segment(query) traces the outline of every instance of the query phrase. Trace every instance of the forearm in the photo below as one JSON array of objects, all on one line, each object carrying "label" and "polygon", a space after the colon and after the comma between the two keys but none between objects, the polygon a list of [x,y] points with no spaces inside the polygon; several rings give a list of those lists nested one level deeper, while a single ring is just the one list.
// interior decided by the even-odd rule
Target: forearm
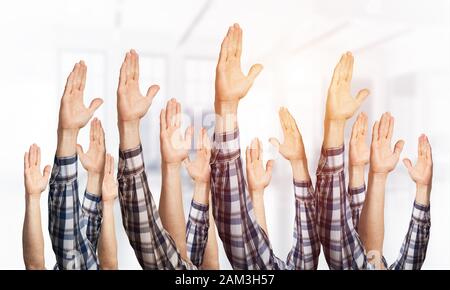
[{"label": "forearm", "polygon": [[365,172],[364,166],[355,166],[350,164],[349,167],[349,188],[351,189],[355,188],[359,188],[365,185],[365,180],[364,176]]},{"label": "forearm", "polygon": [[423,185],[417,184],[416,187],[416,195],[415,199],[416,203],[417,203],[424,206],[429,206],[430,204],[430,193],[431,189],[430,186]]},{"label": "forearm", "polygon": [[387,174],[373,173],[375,172],[369,171],[368,190],[358,227],[360,236],[367,252],[374,251],[382,255],[383,250],[384,232],[384,221],[385,189],[387,177]]},{"label": "forearm", "polygon": [[174,240],[183,259],[187,260],[187,253],[184,226],[186,222],[183,209],[183,204],[181,188],[181,164],[177,163],[173,164],[169,164],[162,161],[162,185],[159,206],[159,212],[163,226]]},{"label": "forearm", "polygon": [[254,207],[257,222],[259,225],[265,232],[268,236],[268,231],[265,212],[264,197],[264,192],[263,190],[259,190],[257,191],[253,191],[251,196],[252,196],[253,207]]},{"label": "forearm", "polygon": [[63,157],[67,157],[75,155],[76,153],[77,138],[79,130],[77,129],[64,129],[58,128],[57,135],[57,145],[56,156],[60,158]]},{"label": "forearm", "polygon": [[123,121],[119,120],[118,123],[120,142],[119,147],[121,151],[127,150],[138,147],[141,143],[140,134],[140,122],[139,120],[131,121]]},{"label": "forearm", "polygon": [[102,175],[103,174],[99,173],[88,172],[87,185],[86,190],[90,193],[94,195],[99,196],[101,195],[101,191],[102,181],[103,180]]},{"label": "forearm", "polygon": [[195,182],[194,185],[194,191],[193,200],[198,203],[201,204],[205,205],[209,205],[210,185],[210,183],[199,182]]},{"label": "forearm", "polygon": [[24,221],[23,228],[23,235],[22,239],[23,247],[23,257],[26,269],[29,270],[40,270],[45,269],[44,248],[44,243],[41,220],[40,201],[40,197],[35,197],[26,195],[26,208]]},{"label": "forearm", "polygon": [[229,102],[216,101],[215,102],[216,123],[215,121],[215,132],[218,134],[222,134],[227,132],[231,132],[237,129],[237,116],[238,102],[233,101]]},{"label": "forearm", "polygon": [[114,270],[118,269],[117,248],[117,244],[115,231],[114,212],[114,201],[103,202],[103,221],[101,227],[99,242],[99,247],[98,251],[100,266],[101,270]]},{"label": "forearm", "polygon": [[210,202],[209,207],[209,221],[208,236],[203,259],[203,263],[201,265],[201,269],[206,270],[220,270],[219,258],[218,245],[216,234],[216,229],[214,219],[212,213],[212,206]]},{"label": "forearm", "polygon": [[346,120],[331,120],[327,118],[325,118],[324,125],[324,131],[323,148],[326,149],[334,148],[342,146],[344,143],[344,133]]}]

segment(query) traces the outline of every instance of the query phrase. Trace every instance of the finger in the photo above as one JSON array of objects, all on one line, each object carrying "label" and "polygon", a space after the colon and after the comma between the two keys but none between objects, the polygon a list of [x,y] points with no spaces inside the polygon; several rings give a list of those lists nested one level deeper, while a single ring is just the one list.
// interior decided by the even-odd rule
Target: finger
[{"label": "finger", "polygon": [[229,41],[227,49],[228,49],[227,56],[227,60],[233,59],[235,57],[234,48],[234,41],[233,36],[234,32],[234,28],[235,27],[231,26],[228,31],[227,37],[229,38]]},{"label": "finger", "polygon": [[177,102],[176,105],[176,111],[175,126],[178,128],[180,128],[181,124],[181,104]]},{"label": "finger", "polygon": [[127,78],[126,71],[127,70],[126,65],[127,65],[126,62],[127,53],[123,62],[120,69],[119,82],[119,86],[123,86],[126,85]]},{"label": "finger", "polygon": [[109,170],[109,172],[112,176],[114,173],[114,164],[115,166],[114,162],[114,158],[111,154],[110,157],[110,162],[109,167],[110,165]]},{"label": "finger", "polygon": [[399,157],[403,149],[405,142],[403,140],[399,140],[395,145],[394,150],[394,154],[398,157]]},{"label": "finger", "polygon": [[247,80],[248,80],[250,84],[253,84],[258,75],[260,74],[263,69],[263,66],[260,64],[256,64],[251,67],[247,76]]},{"label": "finger", "polygon": [[294,130],[295,128],[295,120],[292,116],[287,108],[285,110],[286,119],[287,123],[289,129]]},{"label": "finger", "polygon": [[250,150],[251,156],[251,160],[254,161],[258,160],[258,153],[259,149],[258,148],[258,144],[257,139],[253,139],[251,143]]},{"label": "finger", "polygon": [[278,151],[281,145],[278,139],[276,138],[270,138],[269,141]]},{"label": "finger", "polygon": [[36,146],[36,166],[40,168],[41,160],[41,150],[39,146]]},{"label": "finger", "polygon": [[90,142],[94,142],[95,138],[94,135],[95,119],[96,121],[95,117],[90,123],[90,130],[89,132]]},{"label": "finger", "polygon": [[131,76],[130,74],[131,79],[135,80],[136,71],[137,65],[137,60],[136,55],[137,55],[134,49],[131,49],[130,52],[130,66]]},{"label": "finger", "polygon": [[246,150],[246,164],[247,170],[250,168],[252,159],[251,156],[250,148],[247,145]]},{"label": "finger", "polygon": [[286,132],[288,129],[288,125],[286,121],[286,116],[285,108],[281,107],[279,111],[279,115],[280,123],[284,133],[286,134]]},{"label": "finger", "polygon": [[72,71],[69,75],[67,79],[65,88],[64,93],[64,95],[69,94],[71,93],[73,89],[74,77],[74,72]]},{"label": "finger", "polygon": [[129,82],[132,78],[132,70],[131,57],[131,53],[129,52],[127,52],[126,57],[126,61],[125,59],[126,65],[126,81]]},{"label": "finger", "polygon": [[80,86],[79,89],[80,91],[84,91],[86,85],[87,71],[87,66],[82,61],[81,70]]},{"label": "finger", "polygon": [[390,116],[389,119],[389,123],[387,139],[390,140],[391,140],[393,136],[394,126],[395,121],[394,117]]},{"label": "finger", "polygon": [[81,79],[80,62],[76,64],[75,63],[74,72],[74,77],[73,86],[73,90],[78,90],[80,85]]},{"label": "finger", "polygon": [[362,127],[362,134],[365,136],[367,134],[368,128],[368,119],[367,114],[363,112],[362,115],[363,122]]},{"label": "finger", "polygon": [[369,96],[370,92],[368,89],[364,89],[359,91],[355,99],[358,107],[360,107],[366,98]]},{"label": "finger", "polygon": [[347,55],[347,63],[346,72],[346,76],[345,78],[347,82],[350,82],[352,79],[353,69],[354,61],[354,57],[351,52],[348,52]]},{"label": "finger", "polygon": [[413,170],[413,166],[411,160],[407,158],[405,158],[404,160],[403,158],[403,163],[407,169],[409,173],[410,172]]},{"label": "finger", "polygon": [[418,156],[421,157],[425,157],[423,156],[427,153],[425,153],[424,142],[424,137],[423,133],[419,138],[418,147]]},{"label": "finger", "polygon": [[432,149],[431,145],[427,136],[425,135],[426,144],[427,150],[426,157],[428,162],[432,163]]},{"label": "finger", "polygon": [[339,84],[341,80],[341,72],[343,68],[345,59],[345,54],[343,54],[340,59],[338,63],[335,67],[333,74],[332,81],[332,85],[335,86]]},{"label": "finger", "polygon": [[242,53],[242,40],[243,32],[241,28],[239,27],[238,31],[237,42],[236,57],[240,60]]},{"label": "finger", "polygon": [[194,131],[194,130],[193,126],[190,126],[186,129],[185,134],[185,149],[190,149],[191,147]]},{"label": "finger", "polygon": [[274,160],[268,160],[266,164],[266,173],[269,179],[271,179],[272,175],[273,168],[274,164]]},{"label": "finger", "polygon": [[162,132],[167,129],[166,116],[166,110],[164,109],[162,109],[160,113],[160,132]]},{"label": "finger", "polygon": [[172,121],[172,99],[168,101],[166,105],[166,120],[167,128],[171,127]]},{"label": "finger", "polygon": [[202,128],[199,133],[197,139],[197,146],[198,150],[202,150],[204,149],[203,146],[203,138],[204,140],[203,132],[203,128]]},{"label": "finger", "polygon": [[221,49],[220,51],[218,65],[219,67],[224,65],[226,62],[228,54],[228,50],[229,42],[228,33],[223,40],[221,45]]},{"label": "finger", "polygon": [[103,104],[103,100],[100,98],[96,98],[92,100],[89,107],[90,114],[93,115],[98,108]]},{"label": "finger", "polygon": [[379,121],[376,121],[374,124],[372,132],[372,143],[378,140],[379,138]]},{"label": "finger", "polygon": [[33,144],[30,148],[30,165],[31,167],[35,166],[36,162],[36,153],[35,144]]},{"label": "finger", "polygon": [[50,176],[51,171],[51,167],[50,165],[46,165],[43,170],[43,176],[45,181],[47,181],[44,183],[47,183]]},{"label": "finger", "polygon": [[25,152],[24,157],[24,170],[27,170],[30,166],[29,157],[29,153],[27,152]]},{"label": "finger", "polygon": [[263,146],[261,141],[257,138],[258,148],[258,160],[261,160],[262,162],[263,158]]},{"label": "finger", "polygon": [[135,54],[135,67],[134,76],[134,80],[139,81],[140,72],[139,61],[139,55],[136,51]]},{"label": "finger", "polygon": [[174,99],[172,99],[171,104],[170,111],[171,109],[171,123],[170,121],[171,126],[176,126],[176,119],[177,105],[177,101]]},{"label": "finger", "polygon": [[99,144],[103,146],[104,148],[105,142],[105,135],[104,130],[102,126],[102,124],[100,120],[98,120],[99,128],[99,139],[98,137]]},{"label": "finger", "polygon": [[104,176],[109,175],[110,171],[110,155],[111,154],[107,153],[105,158],[104,171]]},{"label": "finger", "polygon": [[381,118],[380,122],[379,135],[380,138],[384,138],[385,139],[387,137],[388,133],[389,120],[388,113],[384,113]]},{"label": "finger", "polygon": [[151,86],[150,86],[145,97],[144,96],[144,100],[146,108],[149,108],[152,103],[152,102],[154,98],[158,92],[160,88],[158,85],[153,85]]},{"label": "finger", "polygon": [[357,137],[359,128],[357,127],[359,127],[360,115],[359,115],[355,121],[352,127],[351,138],[351,140],[355,140]]},{"label": "finger", "polygon": [[232,55],[235,59],[236,57],[237,48],[238,42],[238,32],[239,28],[238,24],[235,23],[233,26],[232,33]]}]

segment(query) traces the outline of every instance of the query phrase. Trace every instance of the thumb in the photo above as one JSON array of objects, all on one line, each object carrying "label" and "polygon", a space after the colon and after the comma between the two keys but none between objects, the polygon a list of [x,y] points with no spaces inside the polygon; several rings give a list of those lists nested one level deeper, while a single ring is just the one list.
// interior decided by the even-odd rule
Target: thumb
[{"label": "thumb", "polygon": [[406,158],[402,160],[404,161],[403,162],[409,173],[413,168],[412,163],[410,159]]},{"label": "thumb", "polygon": [[279,139],[273,138],[269,138],[269,142],[277,149],[278,152],[279,150],[279,149],[281,145],[279,141],[277,140]]},{"label": "thumb", "polygon": [[274,160],[268,160],[266,166],[266,173],[270,179],[272,177],[272,173],[274,162]]},{"label": "thumb", "polygon": [[186,129],[185,134],[185,140],[186,149],[190,149],[192,141],[193,136],[193,132],[194,130],[192,126],[190,126]]},{"label": "thumb", "polygon": [[256,64],[251,67],[247,76],[247,77],[251,84],[252,83],[253,83],[258,75],[259,75],[263,68],[264,67],[260,64]]},{"label": "thumb", "polygon": [[84,155],[83,147],[79,144],[77,144],[76,147],[77,155],[81,157],[82,156]]},{"label": "thumb", "polygon": [[160,88],[158,85],[153,85],[149,87],[147,91],[146,98],[145,96],[146,101],[148,104],[149,105],[151,104],[154,98],[158,92]]},{"label": "thumb", "polygon": [[90,104],[89,109],[90,113],[93,115],[98,108],[103,104],[103,100],[100,98],[96,98],[92,100]]},{"label": "thumb", "polygon": [[360,91],[359,91],[356,97],[356,100],[358,104],[358,106],[362,106],[361,105],[368,96],[369,96],[370,92],[368,89],[364,89]]},{"label": "thumb", "polygon": [[400,140],[396,142],[394,149],[394,154],[398,157],[399,157],[403,149],[405,142],[402,140]]},{"label": "thumb", "polygon": [[50,165],[46,165],[43,171],[43,176],[46,181],[48,181],[50,174],[51,170],[51,166]]}]

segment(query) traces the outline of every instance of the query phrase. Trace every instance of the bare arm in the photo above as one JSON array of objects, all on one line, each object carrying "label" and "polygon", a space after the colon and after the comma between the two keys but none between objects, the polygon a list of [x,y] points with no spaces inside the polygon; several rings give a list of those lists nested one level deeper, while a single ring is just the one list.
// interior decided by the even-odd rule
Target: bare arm
[{"label": "bare arm", "polygon": [[22,238],[23,246],[23,257],[26,269],[29,270],[40,270],[45,269],[44,248],[44,243],[41,220],[40,201],[41,193],[45,190],[50,174],[50,165],[45,166],[43,173],[40,173],[40,158],[41,160],[40,148],[35,144],[30,147],[29,152],[25,153],[24,160],[24,176],[26,208],[23,229],[23,234]]}]

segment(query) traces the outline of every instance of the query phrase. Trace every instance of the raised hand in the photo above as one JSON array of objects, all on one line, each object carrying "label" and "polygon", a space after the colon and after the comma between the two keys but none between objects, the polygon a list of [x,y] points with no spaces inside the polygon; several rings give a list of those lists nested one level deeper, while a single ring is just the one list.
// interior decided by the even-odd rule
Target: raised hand
[{"label": "raised hand", "polygon": [[49,179],[51,167],[50,165],[45,166],[42,174],[40,171],[41,155],[40,148],[35,144],[29,147],[29,152],[26,152],[24,156],[24,179],[25,191],[27,195],[35,197],[40,197],[40,195],[45,189],[47,185]]},{"label": "raised hand", "polygon": [[210,169],[211,147],[210,140],[205,129],[202,128],[198,138],[198,146],[196,154],[195,160],[192,161],[187,158],[183,161],[183,163],[192,179],[196,182],[208,184],[210,183],[210,175],[211,167]]},{"label": "raised hand", "polygon": [[262,144],[258,138],[252,140],[250,147],[247,147],[246,152],[246,166],[248,186],[250,194],[260,193],[262,194],[264,190],[269,184],[272,176],[272,172],[274,161],[272,160],[268,160],[265,169],[263,163],[263,155]]},{"label": "raised hand", "polygon": [[287,109],[282,107],[279,111],[279,116],[281,125],[283,132],[284,137],[284,141],[282,144],[275,138],[269,138],[270,143],[274,145],[285,158],[290,161],[296,161],[305,160],[306,158],[302,137],[296,123],[294,119]]},{"label": "raised hand", "polygon": [[419,186],[425,186],[431,188],[433,172],[432,150],[428,138],[423,134],[419,137],[418,146],[418,158],[414,167],[410,159],[406,158],[402,161],[408,170],[409,174],[415,183]]},{"label": "raised hand", "polygon": [[85,153],[81,145],[77,144],[77,153],[80,159],[82,165],[89,173],[96,174],[103,174],[104,165],[105,161],[105,153],[106,151],[105,146],[105,142],[104,131],[102,127],[101,121],[95,118],[91,121],[90,132],[90,142],[88,151]]},{"label": "raised hand", "polygon": [[343,54],[339,62],[335,68],[332,80],[328,92],[326,107],[326,119],[331,120],[344,121],[352,117],[361,105],[362,103],[369,94],[368,90],[363,88],[354,99],[350,94],[354,60],[353,56],[349,51],[348,53]]},{"label": "raised hand", "polygon": [[153,85],[149,88],[145,96],[141,94],[139,87],[139,58],[137,52],[133,50],[126,53],[125,59],[121,67],[120,72],[119,84],[117,94],[118,96],[117,101],[117,105],[119,122],[138,121],[145,115],[149,108],[155,95],[156,95],[159,90],[159,86]]},{"label": "raised hand", "polygon": [[256,64],[251,67],[247,76],[242,71],[241,67],[242,39],[242,30],[237,23],[233,25],[230,27],[227,34],[222,43],[219,59],[216,71],[216,79],[215,83],[216,97],[216,102],[227,103],[231,105],[236,105],[247,93],[251,87],[254,81],[263,68],[261,64]]},{"label": "raised hand", "polygon": [[394,118],[388,113],[384,113],[382,116],[380,121],[375,122],[373,129],[370,159],[370,169],[372,173],[379,173],[386,174],[392,171],[395,167],[399,160],[400,155],[404,146],[404,141],[400,140],[396,143],[393,151],[391,148],[391,140],[393,135],[394,123]]},{"label": "raised hand", "polygon": [[184,138],[181,133],[181,104],[174,99],[168,101],[166,108],[161,111],[160,118],[160,137],[162,161],[167,164],[179,164],[187,158],[191,144],[193,132],[193,127],[187,127]]},{"label": "raised hand", "polygon": [[115,178],[114,177],[114,159],[111,154],[106,154],[105,162],[104,167],[104,173],[102,185],[102,201],[105,202],[114,201],[115,199],[118,195],[118,186]]},{"label": "raised hand", "polygon": [[103,102],[103,100],[99,98],[93,100],[88,108],[86,108],[83,102],[83,94],[86,82],[87,67],[83,61],[81,61],[75,65],[67,80],[63,96],[61,100],[59,115],[59,129],[64,130],[70,129],[71,130],[78,130],[86,125],[93,115]]},{"label": "raised hand", "polygon": [[368,119],[366,113],[360,113],[357,118],[353,126],[349,149],[349,166],[358,166],[363,167],[369,163],[370,155],[370,148],[365,139],[367,134],[368,128]]}]

